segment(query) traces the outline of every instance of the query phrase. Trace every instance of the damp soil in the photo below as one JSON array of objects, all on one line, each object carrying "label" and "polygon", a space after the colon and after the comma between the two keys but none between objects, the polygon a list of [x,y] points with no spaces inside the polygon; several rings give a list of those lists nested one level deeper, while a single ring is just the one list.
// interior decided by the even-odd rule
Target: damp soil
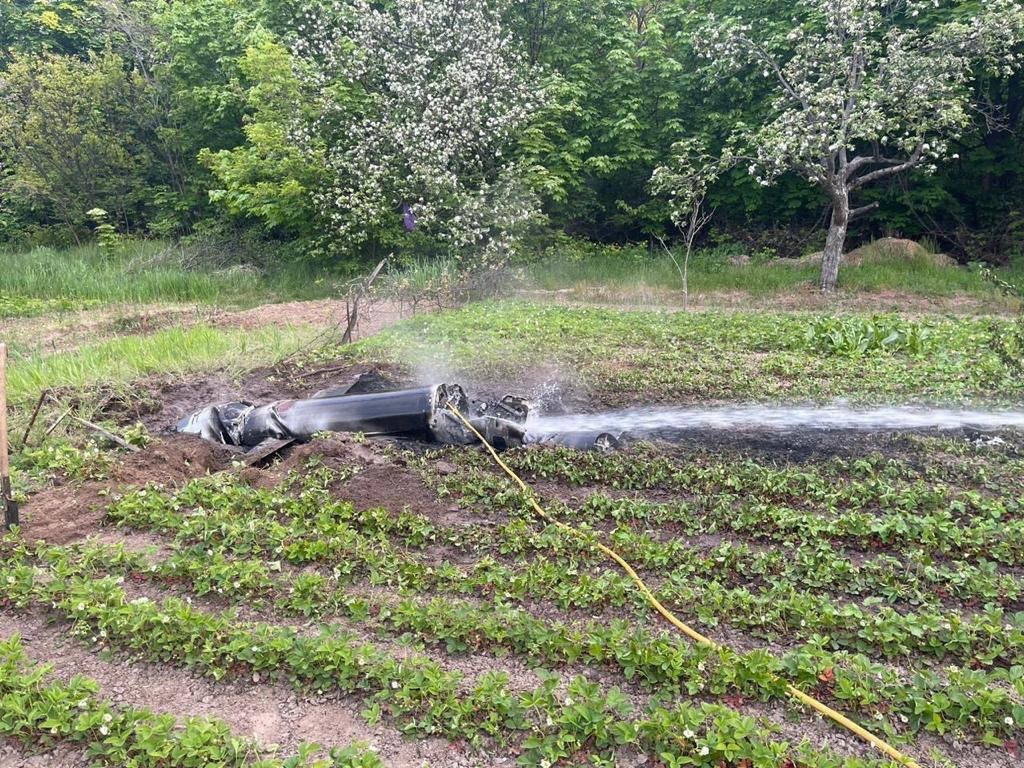
[{"label": "damp soil", "polygon": [[479,524],[485,520],[453,503],[443,504],[418,471],[410,467],[402,454],[406,449],[421,451],[431,447],[424,443],[400,440],[360,440],[350,435],[337,434],[292,447],[283,452],[279,461],[266,468],[248,468],[242,472],[248,483],[257,487],[270,488],[277,486],[291,474],[313,464],[335,470],[339,476],[328,487],[334,495],[350,503],[359,511],[381,508],[394,512],[408,511],[427,517],[436,524],[452,526]]},{"label": "damp soil", "polygon": [[217,446],[192,436],[174,434],[134,453],[127,454],[112,469],[108,480],[58,483],[31,496],[21,507],[21,534],[29,541],[43,540],[52,544],[63,544],[83,538],[99,530],[109,498],[123,489],[130,489],[153,483],[174,487],[192,478],[223,470],[230,465],[236,453],[223,446]]},{"label": "damp soil", "polygon": [[[438,382],[421,380],[424,373],[403,365],[387,363],[368,364],[338,359],[307,366],[290,360],[235,376],[225,371],[204,374],[154,376],[137,382],[129,394],[121,390],[108,392],[98,415],[126,425],[141,421],[152,435],[170,435],[179,420],[210,404],[239,401],[261,404],[278,400],[310,397],[322,389],[344,386],[363,374],[371,374],[376,382],[367,391],[382,391]],[[909,460],[928,452],[916,436],[949,437],[966,441],[1004,440],[1015,455],[1024,455],[1024,443],[1019,432],[969,429],[909,432],[879,430],[795,428],[786,430],[734,429],[679,429],[661,437],[625,437],[625,445],[642,440],[662,443],[668,453],[727,453],[742,457],[798,463],[878,454]],[[649,404],[640,392],[623,398],[622,394],[589,391],[574,376],[549,365],[520,370],[513,379],[492,380],[463,376],[459,381],[472,396],[497,399],[510,392],[535,402],[539,411],[547,414],[584,413]],[[73,406],[74,398],[63,398]]]}]

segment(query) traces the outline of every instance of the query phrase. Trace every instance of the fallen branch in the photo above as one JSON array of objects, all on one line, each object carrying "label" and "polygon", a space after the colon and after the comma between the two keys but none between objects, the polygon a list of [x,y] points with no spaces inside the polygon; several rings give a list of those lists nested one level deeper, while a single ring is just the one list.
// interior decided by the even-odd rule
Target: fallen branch
[{"label": "fallen branch", "polygon": [[72,416],[72,419],[85,426],[95,431],[102,436],[127,450],[134,452],[138,451],[139,447],[129,443],[122,438],[112,433],[98,425],[76,416]]},{"label": "fallen branch", "polygon": [[68,415],[70,415],[72,411],[72,407],[68,407],[49,427],[44,434],[44,438],[50,435]]}]

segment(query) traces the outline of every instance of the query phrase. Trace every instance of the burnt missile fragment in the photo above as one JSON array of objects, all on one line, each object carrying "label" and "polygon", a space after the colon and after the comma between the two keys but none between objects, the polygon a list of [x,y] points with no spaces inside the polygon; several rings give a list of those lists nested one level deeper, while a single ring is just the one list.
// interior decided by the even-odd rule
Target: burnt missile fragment
[{"label": "burnt missile fragment", "polygon": [[253,447],[268,439],[292,439],[305,442],[318,432],[358,432],[373,436],[392,436],[434,441],[449,444],[470,444],[477,439],[452,409],[464,414],[482,434],[502,447],[512,447],[523,444],[528,407],[518,398],[506,398],[496,403],[472,402],[457,384],[440,384],[421,388],[375,393],[317,397],[303,400],[283,400],[259,406],[242,401],[209,406],[180,421],[176,427],[179,432],[198,435],[209,440],[235,446]]}]

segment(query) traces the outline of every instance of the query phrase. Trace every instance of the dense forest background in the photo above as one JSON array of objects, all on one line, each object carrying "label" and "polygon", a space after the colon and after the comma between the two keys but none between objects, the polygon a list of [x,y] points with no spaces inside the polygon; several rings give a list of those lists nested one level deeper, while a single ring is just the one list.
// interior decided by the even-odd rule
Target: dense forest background
[{"label": "dense forest background", "polygon": [[[345,24],[364,10],[355,2],[310,3],[276,0],[5,0],[0,6],[0,243],[67,245],[92,236],[207,237],[257,248],[271,246],[284,257],[331,264],[359,260],[399,246],[411,253],[434,253],[439,245],[413,233],[408,212],[397,198],[362,212],[370,236],[341,237],[324,198],[331,196],[345,167],[330,163],[331,142],[351,131],[351,118],[365,108],[366,71],[307,77],[308,60],[345,48]],[[528,243],[543,248],[561,233],[600,243],[650,242],[675,235],[666,201],[650,193],[651,172],[670,159],[676,141],[699,136],[709,147],[721,146],[738,123],[755,122],[766,107],[770,82],[740,76],[711,78],[693,48],[693,33],[710,12],[748,19],[763,37],[783,41],[792,24],[793,4],[770,0],[524,0],[493,6],[527,84],[540,94],[504,149],[528,194],[536,198],[543,218],[530,220]],[[979,72],[971,84],[976,108],[972,123],[934,173],[913,172],[864,191],[863,202],[879,202],[878,210],[851,229],[852,243],[883,235],[926,238],[961,261],[985,260],[1000,264],[1015,257],[1024,217],[1023,74],[996,76]],[[715,218],[701,236],[712,243],[731,241],[781,256],[799,255],[823,243],[828,204],[818,190],[794,175],[764,188],[740,166],[719,178],[707,198]],[[933,25],[976,8],[976,0],[921,15],[914,23]],[[377,63],[391,76],[405,69],[400,45]],[[331,48],[308,45],[332,31]]]}]

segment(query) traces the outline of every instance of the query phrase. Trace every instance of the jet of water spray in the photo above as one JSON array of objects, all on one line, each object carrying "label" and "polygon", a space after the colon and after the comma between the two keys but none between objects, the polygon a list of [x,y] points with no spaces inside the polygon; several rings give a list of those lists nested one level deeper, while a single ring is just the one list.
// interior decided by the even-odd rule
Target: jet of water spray
[{"label": "jet of water spray", "polygon": [[839,405],[817,407],[744,405],[715,407],[643,407],[582,414],[558,415],[532,415],[527,430],[534,433],[606,432],[618,435],[625,433],[635,437],[668,437],[671,433],[692,430],[735,430],[752,429],[777,431],[814,429],[829,430],[847,429],[876,431],[883,430],[908,431],[971,428],[986,430],[1014,428],[1024,430],[1024,410],[983,410],[902,406],[855,408]]}]

